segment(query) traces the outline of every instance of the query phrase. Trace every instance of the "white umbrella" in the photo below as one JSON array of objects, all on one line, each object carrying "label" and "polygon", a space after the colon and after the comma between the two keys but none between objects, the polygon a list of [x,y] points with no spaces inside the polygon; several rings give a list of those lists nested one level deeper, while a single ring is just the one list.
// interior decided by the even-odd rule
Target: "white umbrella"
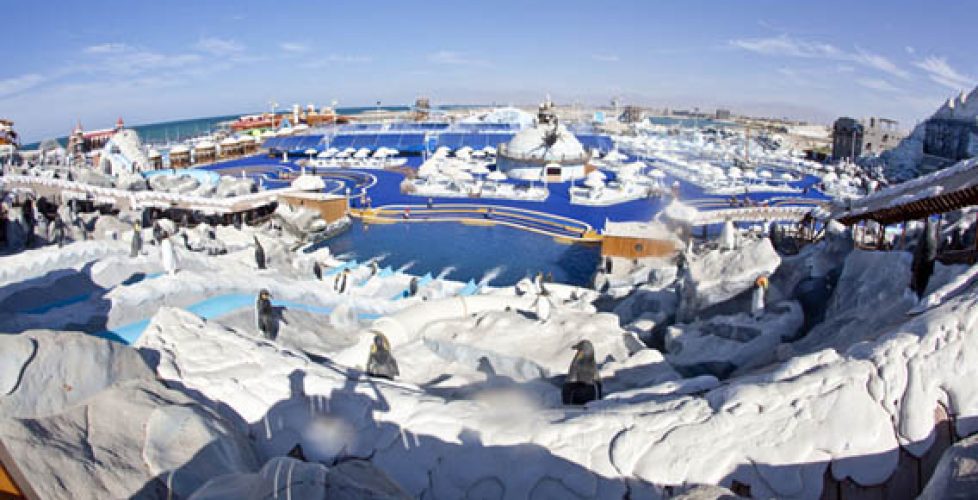
[{"label": "white umbrella", "polygon": [[476,175],[485,175],[490,173],[488,167],[483,164],[478,164],[469,169],[469,172]]},{"label": "white umbrella", "polygon": [[430,162],[426,162],[419,167],[417,174],[422,177],[428,177],[436,174],[439,172],[439,168],[434,163]]},{"label": "white umbrella", "polygon": [[764,170],[758,173],[759,176],[763,178],[770,178],[772,177],[772,173],[770,171]]},{"label": "white umbrella", "polygon": [[601,178],[589,176],[584,181],[585,186],[595,189],[603,187],[604,183]]},{"label": "white umbrella", "polygon": [[487,176],[487,179],[493,181],[503,181],[507,179],[507,175],[503,173],[499,170],[490,172]]},{"label": "white umbrella", "polygon": [[364,148],[359,149],[354,155],[354,158],[358,158],[361,159],[369,157],[371,153],[370,149]]},{"label": "white umbrella", "polygon": [[469,182],[474,180],[474,177],[469,173],[461,170],[457,170],[449,174],[452,179],[463,182]]},{"label": "white umbrella", "polygon": [[[602,181],[607,178],[606,177],[604,173],[599,170],[594,170],[587,174],[587,178],[594,178],[600,180],[598,181]],[[548,167],[549,169],[549,164]]]}]

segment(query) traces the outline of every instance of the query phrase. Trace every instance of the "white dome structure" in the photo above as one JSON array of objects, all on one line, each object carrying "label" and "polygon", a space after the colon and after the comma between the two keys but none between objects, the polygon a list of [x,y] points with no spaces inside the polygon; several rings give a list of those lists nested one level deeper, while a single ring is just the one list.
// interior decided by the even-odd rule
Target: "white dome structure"
[{"label": "white dome structure", "polygon": [[558,180],[562,182],[582,178],[585,174],[585,166],[588,162],[589,155],[576,137],[558,122],[553,110],[553,104],[548,100],[541,105],[537,122],[534,126],[521,131],[514,136],[509,143],[501,145],[497,153],[497,168],[509,177],[517,179],[534,180],[544,176],[549,180]]}]

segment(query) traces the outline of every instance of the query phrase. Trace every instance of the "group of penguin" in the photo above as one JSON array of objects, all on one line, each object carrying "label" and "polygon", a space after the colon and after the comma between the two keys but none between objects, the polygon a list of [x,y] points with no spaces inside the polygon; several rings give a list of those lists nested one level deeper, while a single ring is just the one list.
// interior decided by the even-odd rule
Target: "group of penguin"
[{"label": "group of penguin", "polygon": [[4,232],[5,241],[8,248],[16,250],[31,248],[39,244],[50,243],[57,243],[59,247],[63,247],[69,239],[69,229],[76,231],[88,240],[88,229],[79,217],[74,200],[59,206],[50,202],[43,196],[35,200],[29,197],[20,205],[19,211],[14,209],[14,197],[5,197],[2,203],[2,217],[0,230]]},{"label": "group of penguin", "polygon": [[[566,405],[581,405],[602,398],[602,385],[596,363],[593,344],[588,340],[581,340],[572,347],[576,352],[568,370],[568,374],[562,386],[561,393],[562,403]],[[392,380],[400,374],[397,362],[392,353],[389,339],[382,333],[375,331],[366,366],[366,375]],[[255,306],[255,318],[257,330],[268,340],[274,340],[277,335],[276,313],[271,301],[271,293],[266,289],[262,289],[258,295]]]}]

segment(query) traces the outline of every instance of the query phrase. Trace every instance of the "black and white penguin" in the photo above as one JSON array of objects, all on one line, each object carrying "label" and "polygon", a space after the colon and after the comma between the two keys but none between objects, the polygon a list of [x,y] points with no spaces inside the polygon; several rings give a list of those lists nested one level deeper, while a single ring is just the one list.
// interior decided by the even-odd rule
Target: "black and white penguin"
[{"label": "black and white penguin", "polygon": [[407,297],[413,297],[417,295],[419,287],[419,282],[417,276],[412,277],[409,283],[408,293]]},{"label": "black and white penguin", "polygon": [[166,236],[161,224],[157,221],[153,223],[153,238],[157,245],[161,244],[161,243]]},{"label": "black and white penguin", "polygon": [[135,258],[141,253],[143,244],[141,231],[141,227],[139,223],[133,223],[133,233],[131,241],[131,248],[130,257]]},{"label": "black and white penguin", "polygon": [[350,270],[347,268],[338,274],[334,280],[334,291],[340,294],[344,294],[346,292]]},{"label": "black and white penguin", "polygon": [[259,332],[266,338],[272,340],[275,338],[275,326],[274,310],[270,301],[271,297],[270,292],[266,289],[261,289],[255,303],[255,314],[256,326]]},{"label": "black and white penguin", "polygon": [[562,403],[568,405],[582,405],[590,401],[601,399],[601,383],[595,360],[595,355],[593,345],[589,340],[583,340],[571,347],[578,352],[573,359],[569,368],[567,377],[562,388]]},{"label": "black and white penguin", "polygon": [[254,255],[256,263],[258,269],[262,270],[266,269],[266,259],[264,249],[258,240],[257,236],[253,236],[254,240],[255,248]]},{"label": "black and white penguin", "polygon": [[399,375],[399,371],[397,363],[390,351],[390,345],[388,339],[381,333],[375,332],[374,340],[371,346],[366,371],[368,375],[392,380]]},{"label": "black and white penguin", "polygon": [[938,250],[937,234],[936,229],[929,218],[927,218],[922,232],[918,240],[916,248],[913,255],[912,265],[911,269],[912,273],[910,287],[921,299],[925,293],[929,282],[933,273]]},{"label": "black and white penguin", "polygon": [[64,246],[66,237],[66,228],[64,222],[60,216],[55,218],[54,223],[54,238],[60,248]]},{"label": "black and white penguin", "polygon": [[313,273],[317,280],[321,281],[322,279],[322,268],[319,262],[314,260],[313,265]]}]

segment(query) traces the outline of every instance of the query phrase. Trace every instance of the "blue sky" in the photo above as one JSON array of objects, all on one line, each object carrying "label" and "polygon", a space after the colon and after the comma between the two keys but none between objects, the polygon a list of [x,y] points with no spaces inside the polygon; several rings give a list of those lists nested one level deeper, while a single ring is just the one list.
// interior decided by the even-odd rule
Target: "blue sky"
[{"label": "blue sky", "polygon": [[27,141],[66,133],[78,119],[88,128],[110,126],[119,115],[132,124],[267,109],[269,101],[327,104],[335,98],[343,106],[412,102],[417,95],[427,95],[437,103],[533,103],[549,92],[558,103],[604,103],[619,95],[625,103],[677,107],[728,107],[736,112],[784,116],[827,122],[837,115],[896,117],[909,127],[926,116],[949,97],[976,85],[978,58],[969,38],[978,3],[943,1],[661,1],[445,1],[273,2],[266,0],[159,2],[89,0],[82,2],[7,2],[1,32],[7,50],[0,68],[0,116],[10,117]]}]

